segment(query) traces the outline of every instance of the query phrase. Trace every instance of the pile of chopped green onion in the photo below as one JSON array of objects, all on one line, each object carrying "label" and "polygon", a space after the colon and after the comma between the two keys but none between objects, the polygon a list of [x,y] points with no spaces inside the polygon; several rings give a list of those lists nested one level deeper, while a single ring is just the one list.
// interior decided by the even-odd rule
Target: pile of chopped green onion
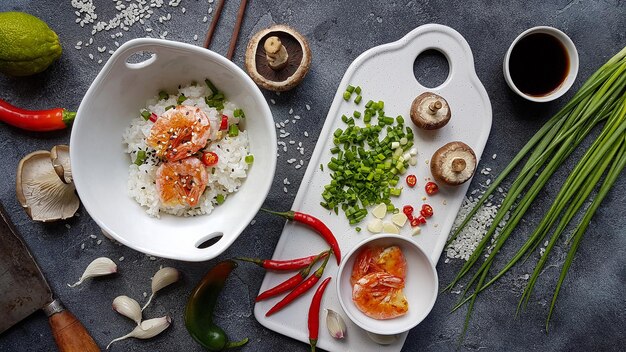
[{"label": "pile of chopped green onion", "polygon": [[[546,331],[553,312],[558,294],[582,237],[593,215],[611,188],[626,164],[626,48],[624,48],[589,78],[566,106],[547,122],[522,149],[491,185],[474,208],[452,235],[448,242],[452,241],[469,222],[478,209],[526,156],[526,162],[513,181],[491,226],[469,259],[446,289],[450,290],[472,270],[476,270],[464,289],[462,297],[456,309],[469,302],[464,331],[466,330],[477,295],[499,279],[522,258],[528,258],[540,245],[549,234],[550,239],[533,272],[519,302],[518,311],[527,304],[538,277],[544,268],[550,252],[569,226],[573,226],[572,235],[566,242],[570,247],[554,292],[546,322]],[[566,179],[548,211],[523,245],[495,275],[489,275],[490,269],[501,249],[537,196],[550,178],[597,124],[603,124],[601,132]],[[489,253],[487,248],[498,226],[504,220],[506,212],[510,212],[510,219],[503,227],[500,234],[494,241],[493,248],[484,262],[478,264],[478,259]],[[582,213],[582,218],[577,224],[572,221],[578,213]],[[585,210],[582,206],[590,199],[590,204]]]},{"label": "pile of chopped green onion", "polygon": [[[331,172],[331,182],[324,186],[322,206],[338,214],[339,208],[343,210],[350,224],[356,224],[365,218],[367,214],[366,206],[383,203],[387,204],[388,212],[398,211],[389,197],[401,195],[402,188],[398,186],[399,176],[405,172],[410,163],[415,166],[417,159],[408,152],[413,146],[414,134],[410,127],[404,127],[404,120],[403,116],[391,117],[385,116],[384,102],[371,100],[366,103],[364,112],[354,111],[352,116],[344,115],[340,117],[346,125],[345,129],[339,128],[333,134],[333,146],[330,150],[333,156],[326,166]],[[354,92],[358,95],[354,102],[358,105],[362,88],[349,85],[344,94],[344,99],[348,102]],[[356,125],[356,120],[363,120],[363,126]]]}]

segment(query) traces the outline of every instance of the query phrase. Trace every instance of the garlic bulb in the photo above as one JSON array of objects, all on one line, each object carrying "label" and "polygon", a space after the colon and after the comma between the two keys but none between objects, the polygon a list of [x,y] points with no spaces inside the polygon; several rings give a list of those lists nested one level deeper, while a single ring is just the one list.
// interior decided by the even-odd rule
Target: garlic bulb
[{"label": "garlic bulb", "polygon": [[141,339],[148,339],[153,337],[157,335],[169,327],[172,321],[169,316],[164,316],[164,317],[145,320],[132,331],[129,333],[113,340],[107,345],[106,349],[108,350],[112,343],[118,341],[131,337]]},{"label": "garlic bulb", "polygon": [[106,257],[101,257],[92,261],[87,267],[81,277],[76,283],[72,284],[68,284],[69,287],[74,287],[81,284],[85,280],[92,277],[102,276],[112,274],[117,272],[117,265],[110,259]]},{"label": "garlic bulb", "polygon": [[346,325],[342,317],[336,312],[327,308],[326,324],[330,334],[333,338],[338,339],[342,339],[346,336],[347,329]]},{"label": "garlic bulb", "polygon": [[148,300],[144,306],[141,310],[143,311],[151,302],[154,296],[158,291],[171,284],[179,280],[180,274],[178,270],[174,268],[168,267],[164,267],[159,270],[153,277],[151,286],[152,292]]},{"label": "garlic bulb", "polygon": [[142,316],[142,311],[138,302],[131,298],[123,295],[116,297],[113,301],[112,306],[114,310],[120,314],[125,316],[135,321],[139,325],[141,324]]}]

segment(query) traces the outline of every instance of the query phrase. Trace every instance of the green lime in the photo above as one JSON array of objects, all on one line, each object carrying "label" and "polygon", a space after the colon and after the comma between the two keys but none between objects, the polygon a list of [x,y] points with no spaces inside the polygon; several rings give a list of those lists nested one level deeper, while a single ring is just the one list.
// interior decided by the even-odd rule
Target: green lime
[{"label": "green lime", "polygon": [[38,18],[29,14],[20,12],[2,12],[0,15],[0,72],[13,76],[26,76],[38,73],[43,71],[54,61],[60,57],[62,50],[57,34],[49,28],[47,24]]}]

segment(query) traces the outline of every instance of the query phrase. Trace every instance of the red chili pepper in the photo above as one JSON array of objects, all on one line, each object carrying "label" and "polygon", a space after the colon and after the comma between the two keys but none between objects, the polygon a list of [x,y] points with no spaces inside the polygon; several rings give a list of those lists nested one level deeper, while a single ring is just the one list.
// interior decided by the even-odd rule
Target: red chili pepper
[{"label": "red chili pepper", "polygon": [[326,257],[329,253],[329,251],[325,251],[320,254],[301,258],[286,260],[276,260],[262,259],[241,257],[236,259],[243,261],[251,262],[256,264],[268,270],[283,271],[289,271],[302,269],[310,265],[315,261]]},{"label": "red chili pepper", "polygon": [[224,130],[228,129],[228,117],[226,115],[222,115],[221,123],[220,126],[219,130]]},{"label": "red chili pepper", "polygon": [[311,351],[315,351],[316,346],[319,333],[319,313],[321,301],[324,292],[328,284],[332,277],[328,277],[323,281],[317,289],[312,299],[308,315],[308,321],[309,339],[311,347]]},{"label": "red chili pepper", "polygon": [[409,205],[405,205],[403,208],[403,212],[407,217],[407,218],[411,219],[413,217],[412,213],[413,215],[414,208],[413,207]]},{"label": "red chili pepper", "polygon": [[45,110],[28,110],[19,108],[8,103],[0,99],[0,121],[21,129],[40,132],[58,130],[63,129],[71,125],[77,113],[69,111],[62,108],[56,108]]},{"label": "red chili pepper", "polygon": [[433,182],[427,182],[425,186],[425,192],[429,195],[433,195],[437,193],[438,193],[439,189],[437,184]]},{"label": "red chili pepper", "polygon": [[419,217],[415,218],[417,221],[419,226],[420,223],[421,224],[425,224],[426,222],[426,218],[423,216],[417,216]]},{"label": "red chili pepper", "polygon": [[426,204],[423,204],[420,213],[423,217],[428,218],[430,218],[433,214],[433,209],[430,205]]},{"label": "red chili pepper", "polygon": [[149,120],[152,122],[156,122],[158,118],[158,117],[155,113],[151,113],[149,117]]},{"label": "red chili pepper", "polygon": [[411,220],[410,218],[410,223],[411,227],[416,227],[420,225],[420,220],[417,218],[412,218]]},{"label": "red chili pepper", "polygon": [[326,265],[328,261],[329,257],[326,257],[322,265],[312,275],[302,282],[297,286],[287,295],[280,301],[269,310],[265,315],[267,317],[281,310],[295,299],[303,294],[313,287],[319,280],[323,274]]},{"label": "red chili pepper", "polygon": [[279,212],[272,211],[262,208],[261,210],[277,215],[284,217],[290,220],[302,223],[312,228],[322,236],[330,246],[338,264],[338,266],[341,260],[341,255],[339,246],[337,241],[331,230],[320,220],[311,215],[295,211]]},{"label": "red chili pepper", "polygon": [[411,174],[406,177],[406,182],[408,186],[412,188],[413,187],[417,184],[417,178],[415,175]]},{"label": "red chili pepper", "polygon": [[[255,301],[258,302],[275,296],[285,292],[297,286],[304,281],[307,276],[308,276],[313,265],[321,257],[322,254],[318,255],[316,259],[306,267],[298,272],[298,273],[280,284],[263,292],[256,297]],[[325,261],[329,260],[328,259],[328,252],[330,251],[325,251],[326,255]]]},{"label": "red chili pepper", "polygon": [[213,152],[204,152],[202,156],[202,162],[207,166],[211,166],[216,165],[219,159],[217,154]]}]

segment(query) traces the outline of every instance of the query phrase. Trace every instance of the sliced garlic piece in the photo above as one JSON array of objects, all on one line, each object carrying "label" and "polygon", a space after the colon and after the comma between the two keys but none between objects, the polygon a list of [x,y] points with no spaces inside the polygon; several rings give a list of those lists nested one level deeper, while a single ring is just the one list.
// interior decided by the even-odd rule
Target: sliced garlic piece
[{"label": "sliced garlic piece", "polygon": [[174,268],[168,267],[164,267],[159,270],[153,277],[151,286],[152,292],[148,300],[144,306],[141,310],[143,311],[151,302],[154,296],[158,291],[171,284],[179,280],[180,274],[178,270]]},{"label": "sliced garlic piece", "polygon": [[383,221],[383,230],[385,233],[398,234],[399,234],[399,230],[397,226],[390,222],[385,221],[384,223]]},{"label": "sliced garlic piece", "polygon": [[76,283],[72,284],[68,284],[69,287],[74,287],[81,284],[86,279],[94,277],[107,275],[112,274],[117,272],[117,265],[110,259],[106,257],[101,257],[94,260],[88,265],[80,279]]},{"label": "sliced garlic piece", "polygon": [[412,234],[412,236],[419,235],[421,232],[421,228],[418,226],[416,226],[412,228],[411,236]]},{"label": "sliced garlic piece", "polygon": [[342,317],[336,312],[327,308],[327,312],[326,323],[327,327],[331,336],[336,339],[342,339],[346,337],[347,327]]},{"label": "sliced garlic piece", "polygon": [[414,147],[410,149],[409,153],[411,156],[415,156],[419,153],[418,152],[417,148]]},{"label": "sliced garlic piece", "polygon": [[381,203],[374,207],[374,208],[371,213],[372,213],[373,216],[379,219],[381,219],[385,217],[387,213],[387,206],[385,203]]},{"label": "sliced garlic piece", "polygon": [[414,156],[409,159],[409,163],[412,167],[413,166],[417,165],[417,157]]},{"label": "sliced garlic piece", "polygon": [[381,219],[379,219],[375,218],[368,222],[367,227],[368,230],[373,233],[380,233],[383,229],[383,223]]},{"label": "sliced garlic piece", "polygon": [[139,304],[136,300],[124,295],[116,297],[113,301],[112,306],[114,310],[120,314],[125,316],[135,321],[139,325],[141,324],[142,316],[142,311]]},{"label": "sliced garlic piece", "polygon": [[120,337],[113,340],[107,345],[106,349],[108,350],[112,343],[131,337],[141,339],[148,339],[153,337],[159,334],[170,326],[172,319],[168,316],[164,316],[164,317],[145,320],[132,331],[126,335]]},{"label": "sliced garlic piece", "polygon": [[393,223],[400,227],[403,227],[405,224],[408,218],[407,217],[404,213],[397,213],[392,215],[391,219]]}]

